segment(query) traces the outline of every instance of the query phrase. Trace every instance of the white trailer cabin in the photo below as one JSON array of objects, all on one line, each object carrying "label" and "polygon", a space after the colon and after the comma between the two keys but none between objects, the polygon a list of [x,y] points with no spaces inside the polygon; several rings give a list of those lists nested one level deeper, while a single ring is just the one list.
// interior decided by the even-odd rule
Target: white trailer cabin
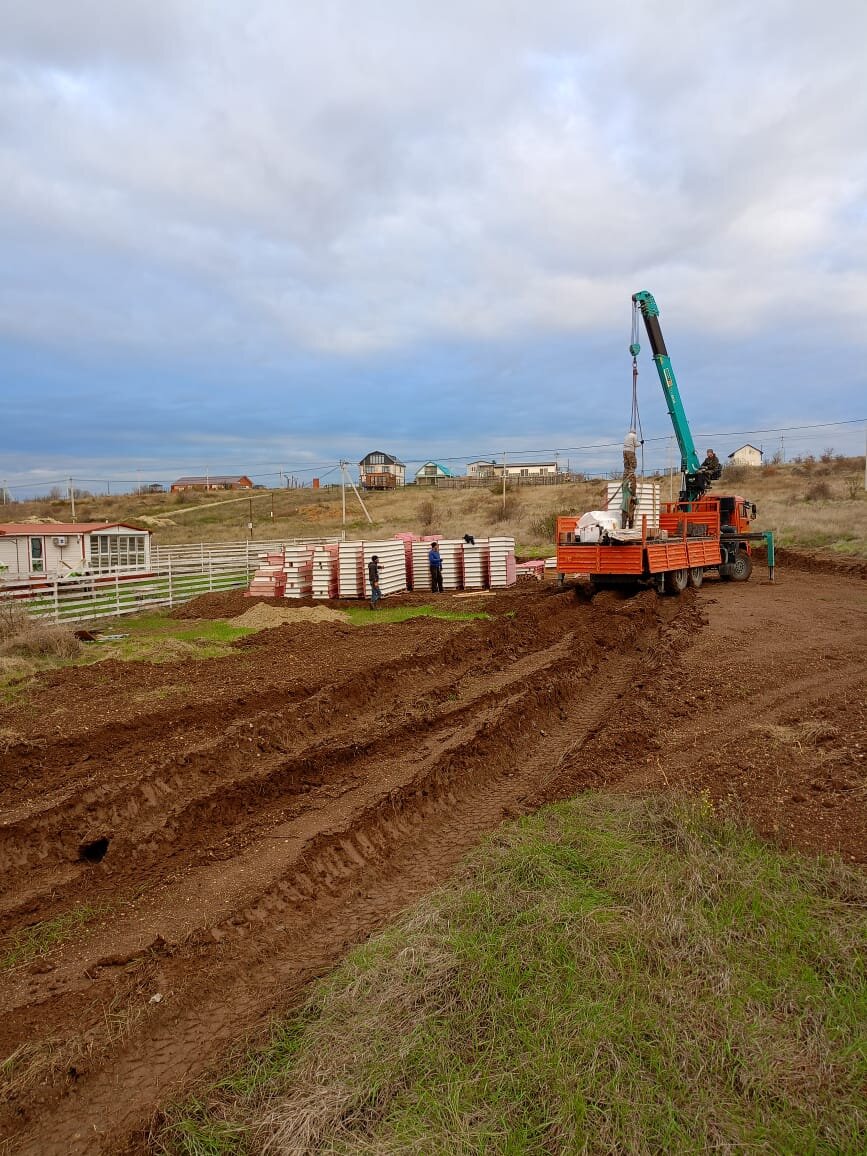
[{"label": "white trailer cabin", "polygon": [[0,582],[44,581],[84,574],[144,573],[151,571],[150,531],[130,524],[101,523],[0,523]]}]

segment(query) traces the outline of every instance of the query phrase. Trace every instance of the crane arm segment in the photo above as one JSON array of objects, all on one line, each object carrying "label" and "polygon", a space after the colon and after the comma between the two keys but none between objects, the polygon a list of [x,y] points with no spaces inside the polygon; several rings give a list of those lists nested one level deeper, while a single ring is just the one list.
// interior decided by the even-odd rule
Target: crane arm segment
[{"label": "crane arm segment", "polygon": [[[641,311],[650,343],[654,361],[662,386],[668,410],[681,453],[681,469],[684,475],[691,475],[700,469],[700,463],[668,353],[664,341],[659,321],[659,309],[652,294],[645,290],[633,294],[632,300]],[[638,351],[637,347],[632,347],[634,356]]]}]

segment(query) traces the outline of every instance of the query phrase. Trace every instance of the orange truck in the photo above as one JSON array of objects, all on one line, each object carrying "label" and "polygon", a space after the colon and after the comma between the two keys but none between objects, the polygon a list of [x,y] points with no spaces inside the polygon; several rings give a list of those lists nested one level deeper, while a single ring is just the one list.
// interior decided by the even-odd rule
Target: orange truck
[{"label": "orange truck", "polygon": [[620,519],[608,510],[591,511],[579,518],[561,516],[557,521],[557,569],[561,581],[569,574],[587,575],[596,588],[648,583],[661,592],[679,594],[689,585],[700,586],[707,571],[715,571],[725,580],[746,581],[752,572],[751,543],[762,540],[766,543],[770,580],[774,578],[774,541],[772,531],[756,532],[750,529],[757,507],[742,496],[707,493],[722,470],[713,453],[700,464],[659,323],[659,311],[652,294],[642,291],[633,295],[633,325],[630,352],[633,358],[633,417],[637,417],[637,395],[638,315],[642,315],[681,455],[682,486],[678,501],[663,505],[656,525],[649,525],[644,515],[640,530],[620,527]]},{"label": "orange truck", "polygon": [[716,571],[723,580],[746,581],[752,573],[751,543],[761,539],[768,545],[768,562],[772,582],[774,561],[772,533],[749,530],[757,508],[741,496],[706,495],[696,501],[681,500],[663,505],[658,526],[649,527],[644,515],[640,531],[621,532],[598,519],[581,528],[578,523],[588,518],[562,517],[557,519],[557,570],[562,580],[567,575],[586,575],[595,588],[626,587],[646,582],[661,593],[679,594],[689,585],[700,587],[707,571]]}]

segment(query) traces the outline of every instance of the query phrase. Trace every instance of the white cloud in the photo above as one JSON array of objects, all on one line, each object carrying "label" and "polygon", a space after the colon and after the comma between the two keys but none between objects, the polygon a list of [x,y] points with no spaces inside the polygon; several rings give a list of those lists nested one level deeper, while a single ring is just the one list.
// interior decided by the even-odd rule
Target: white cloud
[{"label": "white cloud", "polygon": [[29,5],[0,1],[0,336],[51,346],[102,349],[123,342],[139,350],[220,359],[229,348],[271,365],[296,352],[336,355],[351,367],[416,346],[627,330],[630,292],[649,287],[685,336],[763,335],[798,320],[839,341],[863,346],[867,288],[867,86],[863,82],[867,8],[860,0],[691,2],[447,0],[408,5],[397,0],[230,3],[226,0],[49,0]]}]

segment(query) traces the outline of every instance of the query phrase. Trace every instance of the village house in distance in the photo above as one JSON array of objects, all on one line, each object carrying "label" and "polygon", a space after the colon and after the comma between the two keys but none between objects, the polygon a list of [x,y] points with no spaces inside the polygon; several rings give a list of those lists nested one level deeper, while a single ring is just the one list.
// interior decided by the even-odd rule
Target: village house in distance
[{"label": "village house in distance", "polygon": [[216,491],[253,489],[254,485],[251,479],[245,475],[207,475],[203,476],[191,476],[178,478],[171,486],[171,492],[175,493],[187,491]]},{"label": "village house in distance", "polygon": [[377,450],[369,453],[359,462],[359,474],[361,487],[367,490],[389,490],[405,485],[406,468],[405,464],[397,458],[383,451]]},{"label": "village house in distance", "polygon": [[507,478],[554,476],[558,474],[558,466],[556,461],[537,462],[519,462],[502,464],[494,460],[478,459],[467,464],[467,476],[475,478],[502,478],[504,470]]},{"label": "village house in distance", "polygon": [[741,465],[757,467],[761,466],[763,457],[762,450],[750,444],[740,447],[728,455],[729,462],[733,465]]},{"label": "village house in distance", "polygon": [[420,486],[435,486],[440,479],[452,479],[456,476],[449,468],[439,463],[432,461],[424,463],[416,472],[415,477],[416,484]]}]

